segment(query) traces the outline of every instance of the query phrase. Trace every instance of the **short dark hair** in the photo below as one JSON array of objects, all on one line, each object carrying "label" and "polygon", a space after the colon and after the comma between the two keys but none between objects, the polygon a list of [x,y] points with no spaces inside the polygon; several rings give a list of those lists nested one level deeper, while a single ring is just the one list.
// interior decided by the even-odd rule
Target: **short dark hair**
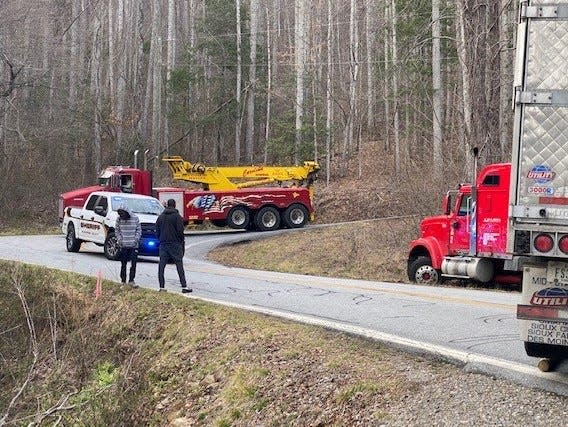
[{"label": "short dark hair", "polygon": [[171,208],[175,208],[176,207],[176,203],[174,199],[168,199],[167,202],[167,207]]}]

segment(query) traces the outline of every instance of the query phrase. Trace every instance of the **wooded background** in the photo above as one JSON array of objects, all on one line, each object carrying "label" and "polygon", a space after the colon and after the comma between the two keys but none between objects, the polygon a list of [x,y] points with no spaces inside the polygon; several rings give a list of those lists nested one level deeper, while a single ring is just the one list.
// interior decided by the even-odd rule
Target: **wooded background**
[{"label": "wooded background", "polygon": [[[381,153],[372,160],[379,171],[389,162],[395,180],[416,174],[444,192],[449,170],[464,181],[472,177],[471,147],[480,148],[480,163],[509,160],[511,138],[511,101],[517,0],[5,0],[0,1],[0,168],[3,185],[0,194],[0,226],[10,217],[55,219],[58,193],[94,182],[97,174],[105,165],[132,164],[134,149],[148,150],[153,160],[169,154],[210,165],[262,164],[292,164],[314,159],[323,167],[319,180],[326,184],[344,176],[344,165],[366,155],[369,146]],[[159,168],[156,159],[149,166]]]}]

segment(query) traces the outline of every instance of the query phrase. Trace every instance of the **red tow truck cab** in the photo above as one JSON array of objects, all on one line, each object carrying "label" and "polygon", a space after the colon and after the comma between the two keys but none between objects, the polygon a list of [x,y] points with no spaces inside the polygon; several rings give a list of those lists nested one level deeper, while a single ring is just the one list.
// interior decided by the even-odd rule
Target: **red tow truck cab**
[{"label": "red tow truck cab", "polygon": [[507,269],[507,261],[513,258],[506,254],[511,164],[507,162],[485,166],[480,172],[474,187],[470,184],[461,184],[457,190],[447,192],[442,204],[443,214],[423,219],[420,224],[420,237],[410,242],[408,262],[408,276],[411,281],[426,284],[437,284],[443,277],[468,278],[483,282],[494,280],[513,282],[521,279]]},{"label": "red tow truck cab", "polygon": [[126,166],[109,166],[102,171],[98,178],[98,184],[93,186],[73,190],[61,194],[59,198],[58,211],[59,221],[62,222],[64,215],[64,210],[69,207],[82,207],[84,203],[90,194],[96,191],[121,192],[152,196],[152,173],[148,170],[143,170]]}]

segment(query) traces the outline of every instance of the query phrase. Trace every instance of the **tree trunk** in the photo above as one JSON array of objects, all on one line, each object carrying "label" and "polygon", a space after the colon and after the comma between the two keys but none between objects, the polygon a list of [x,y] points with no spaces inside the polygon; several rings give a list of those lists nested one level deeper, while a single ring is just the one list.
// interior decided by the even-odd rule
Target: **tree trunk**
[{"label": "tree trunk", "polygon": [[[166,82],[169,83],[171,79],[171,74],[175,65],[176,41],[176,25],[175,27],[176,11],[175,0],[168,0],[168,11],[167,34],[167,52],[166,75]],[[164,147],[166,154],[169,154],[169,141],[170,137],[169,122],[169,118],[171,111],[172,98],[170,93],[169,86],[165,86],[169,89],[166,90],[166,113],[164,117],[164,141],[165,147]]]},{"label": "tree trunk", "polygon": [[247,101],[247,123],[245,143],[247,159],[251,164],[254,163],[254,128],[255,106],[256,76],[257,45],[258,27],[259,0],[250,0],[250,53],[249,76],[249,85]]},{"label": "tree trunk", "polygon": [[101,89],[102,85],[101,52],[102,27],[99,15],[99,11],[95,10],[93,24],[92,47],[91,70],[91,92],[94,99],[93,120],[94,124],[93,147],[94,158],[95,162],[94,167],[94,172],[99,173],[102,168],[101,138],[101,125],[102,119],[101,115],[102,109],[102,93]]},{"label": "tree trunk", "polygon": [[372,22],[372,17],[375,15],[373,5],[373,0],[367,0],[367,5],[365,14],[366,38],[366,51],[367,73],[367,131],[370,136],[375,126],[375,91],[373,71],[374,71],[373,64],[373,48],[374,44],[373,42],[374,28]]},{"label": "tree trunk", "polygon": [[350,9],[349,31],[350,35],[349,54],[349,74],[350,78],[349,83],[349,108],[346,126],[346,132],[344,142],[343,153],[344,157],[349,157],[353,149],[353,143],[354,125],[356,114],[356,92],[358,80],[359,61],[358,60],[358,34],[356,16],[356,0],[351,0]]},{"label": "tree trunk", "polygon": [[236,88],[236,112],[235,145],[235,160],[236,164],[240,164],[240,150],[241,152],[240,143],[242,122],[241,121],[241,96],[242,74],[241,31],[240,1],[241,0],[236,0],[236,18],[237,32],[236,36],[237,48],[237,65]]},{"label": "tree trunk", "polygon": [[512,16],[515,16],[510,8],[511,0],[501,0],[501,6],[499,36],[500,74],[499,75],[499,94],[500,98],[499,119],[499,137],[501,156],[505,157],[509,150],[511,142],[512,117],[511,112],[511,102],[513,94],[513,85],[511,76],[513,75],[513,45],[512,36],[513,32],[512,27]]},{"label": "tree trunk", "polygon": [[464,134],[463,147],[464,151],[466,168],[468,169],[468,176],[473,176],[475,172],[472,168],[472,163],[470,160],[470,146],[469,141],[472,134],[472,110],[471,85],[467,59],[466,54],[465,23],[465,13],[463,0],[459,0],[457,6],[457,24],[458,28],[457,49],[461,72],[462,84],[462,97],[463,119],[464,126],[463,127]]},{"label": "tree trunk", "polygon": [[299,153],[303,140],[302,130],[303,126],[304,104],[305,51],[306,49],[305,36],[305,0],[295,0],[295,57],[296,79],[296,103],[295,107],[296,111],[295,118],[295,142],[293,156],[294,163],[298,165],[299,159]]},{"label": "tree trunk", "polygon": [[117,35],[119,39],[120,52],[118,64],[118,72],[116,90],[116,124],[117,122],[116,135],[117,148],[120,153],[123,148],[123,134],[125,118],[124,115],[124,108],[126,96],[126,83],[127,67],[128,39],[128,35],[129,33],[125,27],[125,7],[124,0],[118,0],[117,27]]},{"label": "tree trunk", "polygon": [[434,174],[436,178],[441,178],[443,170],[442,145],[442,125],[441,121],[443,116],[442,104],[443,94],[442,90],[441,71],[440,37],[441,33],[440,24],[439,0],[432,0],[432,73],[433,97],[432,101],[433,105],[433,162]]},{"label": "tree trunk", "polygon": [[331,142],[332,136],[331,131],[332,127],[331,119],[332,121],[332,54],[331,50],[332,44],[332,28],[333,30],[332,21],[332,0],[328,0],[327,5],[328,16],[327,29],[327,58],[326,81],[326,168],[326,185],[329,185],[330,180],[331,158],[331,152],[332,146]]},{"label": "tree trunk", "polygon": [[270,134],[271,105],[272,93],[272,44],[271,29],[268,2],[265,7],[266,21],[266,38],[267,60],[267,84],[266,107],[266,111],[265,134],[263,163],[267,165],[268,159],[268,149]]},{"label": "tree trunk", "polygon": [[400,174],[401,170],[399,127],[398,94],[398,79],[397,74],[399,70],[398,64],[397,43],[397,13],[395,0],[391,0],[391,54],[393,67],[392,74],[392,90],[394,106],[393,127],[395,158],[395,171],[397,175]]},{"label": "tree trunk", "polygon": [[152,94],[152,116],[151,133],[156,155],[161,156],[163,151],[162,142],[162,104],[162,75],[161,70],[162,66],[162,41],[161,26],[162,24],[160,2],[154,1],[153,6],[152,33],[151,48],[151,54]]},{"label": "tree trunk", "polygon": [[390,106],[390,100],[389,96],[390,92],[389,75],[392,69],[392,63],[388,60],[390,60],[389,37],[389,28],[388,24],[390,17],[390,6],[388,1],[385,1],[384,8],[384,23],[385,21],[384,30],[383,44],[384,56],[384,77],[383,84],[384,116],[383,123],[384,131],[383,133],[385,150],[390,151],[391,149],[390,135],[391,133]]}]

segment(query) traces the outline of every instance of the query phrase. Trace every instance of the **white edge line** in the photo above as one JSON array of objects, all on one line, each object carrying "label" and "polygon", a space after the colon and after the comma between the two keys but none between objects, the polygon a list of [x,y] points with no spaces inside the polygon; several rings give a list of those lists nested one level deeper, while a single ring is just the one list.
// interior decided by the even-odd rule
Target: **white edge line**
[{"label": "white edge line", "polygon": [[[335,330],[388,343],[395,347],[401,347],[418,353],[436,355],[455,364],[463,364],[465,368],[472,365],[485,365],[506,370],[518,374],[547,381],[555,381],[559,387],[554,387],[551,391],[568,396],[568,377],[556,372],[542,372],[536,367],[510,362],[506,360],[467,352],[433,344],[425,343],[349,324],[322,319],[278,310],[223,301],[192,295],[183,295],[190,298],[233,308],[241,309],[285,319]],[[530,386],[530,382],[520,380],[522,384]],[[519,377],[507,377],[517,382]]]}]

